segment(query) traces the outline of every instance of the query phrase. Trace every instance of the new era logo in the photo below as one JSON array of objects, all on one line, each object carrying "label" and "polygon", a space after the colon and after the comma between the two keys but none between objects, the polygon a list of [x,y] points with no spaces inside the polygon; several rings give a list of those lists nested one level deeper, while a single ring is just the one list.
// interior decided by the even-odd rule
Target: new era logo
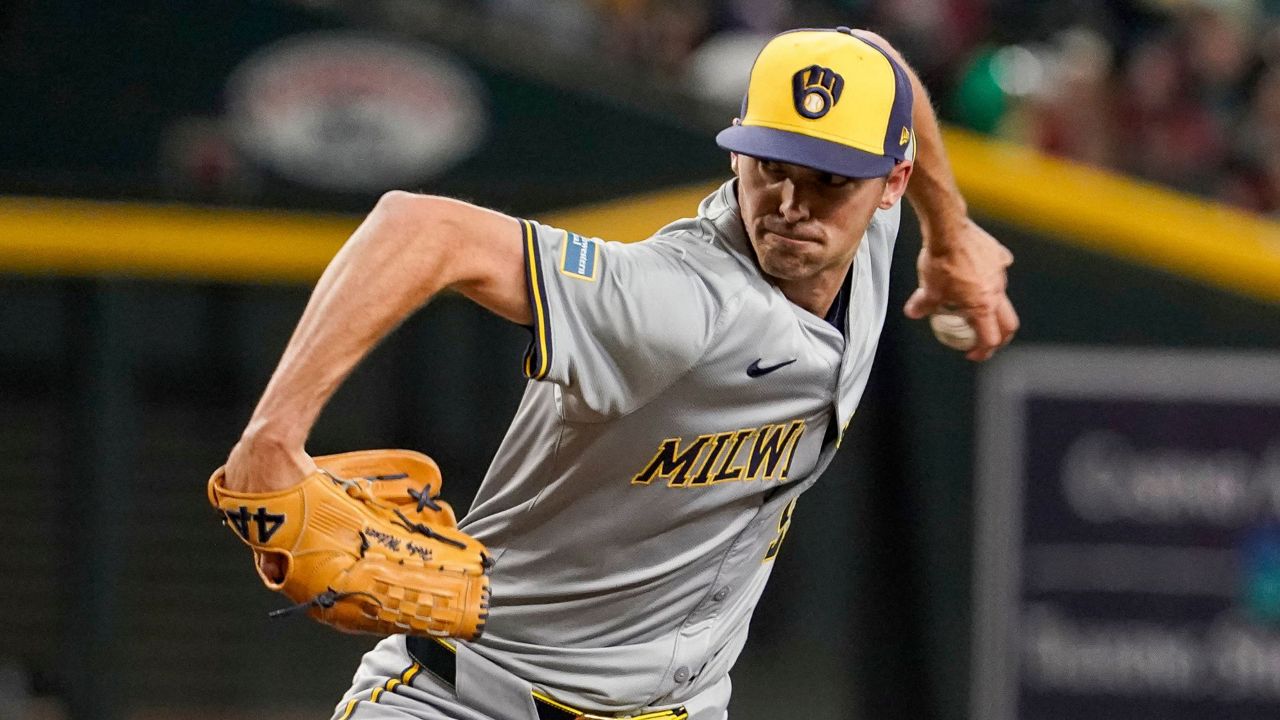
[{"label": "new era logo", "polygon": [[792,78],[793,100],[797,112],[802,116],[809,119],[818,119],[827,114],[839,100],[842,93],[844,82],[843,77],[831,69],[815,65],[797,71]]}]

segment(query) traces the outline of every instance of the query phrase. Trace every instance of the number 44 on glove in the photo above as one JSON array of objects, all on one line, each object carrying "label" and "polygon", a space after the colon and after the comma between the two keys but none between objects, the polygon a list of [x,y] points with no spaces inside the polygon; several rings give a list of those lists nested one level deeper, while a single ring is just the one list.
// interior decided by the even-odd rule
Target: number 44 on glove
[{"label": "number 44 on glove", "polygon": [[[452,508],[438,497],[443,482],[437,464],[424,454],[406,450],[370,450],[314,458],[319,469],[288,490],[266,493],[240,493],[224,488],[224,468],[217,469],[208,482],[208,498],[235,534],[253,550],[257,572],[268,589],[281,592],[299,604],[271,614],[278,615],[305,608],[309,616],[345,632],[385,634],[401,633],[474,639],[482,633],[489,607],[489,570],[492,563],[482,543],[458,530]],[[262,565],[267,555],[278,559],[282,577],[270,577]]]}]

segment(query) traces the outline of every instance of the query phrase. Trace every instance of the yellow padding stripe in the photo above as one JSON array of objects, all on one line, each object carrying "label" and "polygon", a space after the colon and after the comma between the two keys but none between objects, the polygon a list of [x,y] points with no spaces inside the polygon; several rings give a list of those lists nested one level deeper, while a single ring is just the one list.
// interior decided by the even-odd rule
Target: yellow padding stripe
[{"label": "yellow padding stripe", "polygon": [[1045,156],[1032,149],[949,128],[944,138],[959,184],[976,213],[1054,236],[1068,244],[1115,256],[1260,299],[1280,302],[1280,223],[1218,204],[1093,168]]},{"label": "yellow padding stripe", "polygon": [[[1101,170],[1043,156],[1034,150],[950,128],[943,134],[956,176],[975,214],[1047,234],[1067,244],[1097,251],[1263,300],[1280,301],[1280,223]],[[270,211],[233,210],[174,205],[0,197],[0,271],[53,276],[117,275],[243,282],[313,282],[360,221],[357,217]],[[584,235],[622,241],[641,240],[674,218],[692,216],[700,199],[720,184],[710,181],[545,215],[545,223]]]},{"label": "yellow padding stripe", "polygon": [[[269,283],[313,283],[361,221],[359,216],[330,214],[200,207],[192,205],[0,196],[0,272],[76,277],[109,275],[206,281]],[[703,183],[693,187],[681,187],[545,215],[548,224],[614,240],[629,241],[641,240],[673,218],[692,215],[699,200],[718,184]]]},{"label": "yellow padding stripe", "polygon": [[318,278],[324,267],[359,224],[357,217],[272,211],[231,210],[185,206],[8,197],[0,199],[0,270],[28,273],[78,276],[107,274],[246,282],[310,282]]},{"label": "yellow padding stripe", "polygon": [[[374,689],[371,693],[368,702],[377,703],[383,694],[389,691],[393,691],[396,686],[409,683],[414,676],[422,669],[416,662],[400,674],[398,678],[390,678],[381,686]],[[361,700],[352,698],[348,703],[343,713],[338,720],[348,720],[351,716]]]}]

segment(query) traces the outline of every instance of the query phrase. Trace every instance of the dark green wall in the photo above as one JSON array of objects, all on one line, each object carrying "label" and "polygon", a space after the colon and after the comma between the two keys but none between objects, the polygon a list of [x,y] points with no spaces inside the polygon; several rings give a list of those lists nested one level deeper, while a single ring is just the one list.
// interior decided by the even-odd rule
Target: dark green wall
[{"label": "dark green wall", "polygon": [[[9,276],[0,284],[0,471],[8,498],[0,509],[0,603],[32,612],[8,612],[0,623],[3,650],[36,672],[42,691],[68,696],[86,719],[155,703],[238,709],[300,705],[320,712],[338,697],[369,639],[342,637],[303,620],[269,622],[264,615],[281,601],[258,587],[245,555],[205,505],[202,483],[232,445],[306,300],[307,289]],[[762,718],[799,709],[822,716],[957,720],[965,715],[968,674],[974,366],[935,344],[923,324],[906,321],[898,310],[913,286],[914,229],[905,228],[896,267],[889,319],[870,386],[836,467],[800,502],[793,531],[756,617],[752,638],[736,673],[734,718]],[[428,451],[441,462],[454,505],[467,506],[523,387],[517,364],[528,334],[452,296],[436,301],[395,333],[344,386],[316,429],[310,448],[315,453],[402,444]],[[1024,321],[1016,343],[1280,348],[1280,311],[1263,305],[1004,227],[991,227],[1017,253],[1011,292]],[[267,668],[299,668],[279,675]]]}]

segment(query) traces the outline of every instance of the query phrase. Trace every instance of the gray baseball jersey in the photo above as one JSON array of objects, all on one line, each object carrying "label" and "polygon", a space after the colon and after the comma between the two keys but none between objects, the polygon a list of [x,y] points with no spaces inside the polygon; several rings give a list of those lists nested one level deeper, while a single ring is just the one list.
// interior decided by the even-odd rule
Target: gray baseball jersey
[{"label": "gray baseball jersey", "polygon": [[857,251],[849,282],[845,332],[792,303],[763,277],[753,258],[730,180],[701,203],[697,217],[673,222],[642,243],[615,244],[522,220],[528,286],[536,324],[523,368],[532,381],[462,527],[487,544],[494,554],[491,612],[484,635],[472,650],[566,703],[601,714],[682,703],[706,691],[728,698],[728,673],[746,638],[748,623],[790,522],[795,500],[826,468],[865,387],[886,312],[890,261],[900,219],[900,206],[877,212]]}]

